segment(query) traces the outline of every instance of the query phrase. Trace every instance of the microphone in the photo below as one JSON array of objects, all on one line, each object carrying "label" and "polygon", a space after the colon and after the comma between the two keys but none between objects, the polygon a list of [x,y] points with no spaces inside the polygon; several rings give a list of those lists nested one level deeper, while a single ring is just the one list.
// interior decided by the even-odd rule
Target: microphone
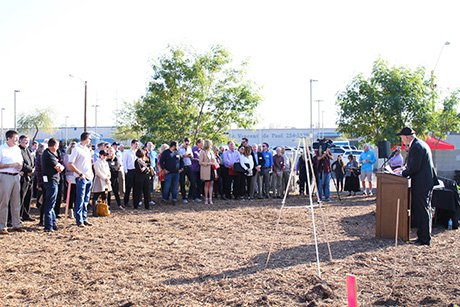
[{"label": "microphone", "polygon": [[400,146],[398,146],[391,154],[388,159],[388,160],[395,156],[395,155],[399,150],[400,152]]}]

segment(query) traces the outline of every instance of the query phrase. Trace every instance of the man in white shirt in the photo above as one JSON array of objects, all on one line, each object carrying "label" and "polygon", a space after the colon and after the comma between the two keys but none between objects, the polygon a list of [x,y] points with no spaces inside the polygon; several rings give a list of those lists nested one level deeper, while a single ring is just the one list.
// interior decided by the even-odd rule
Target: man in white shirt
[{"label": "man in white shirt", "polygon": [[127,150],[123,152],[123,164],[125,173],[126,187],[124,199],[124,206],[128,208],[129,196],[133,187],[135,172],[135,160],[137,159],[136,152],[139,148],[140,144],[139,140],[133,139],[131,143],[131,150]]},{"label": "man in white shirt", "polygon": [[[189,199],[193,200],[197,198],[196,187],[195,179],[192,173],[191,164],[192,166],[192,160],[193,156],[192,149],[189,145],[190,145],[190,138],[186,137],[183,144],[178,148],[178,151],[183,160],[184,164],[184,171],[180,175],[179,183],[181,190],[181,194],[184,202],[187,203]],[[186,194],[185,183],[185,177],[187,176],[190,183],[188,198]]]},{"label": "man in white shirt", "polygon": [[11,207],[11,214],[13,230],[20,232],[25,232],[20,223],[20,211],[21,207],[20,196],[20,178],[23,161],[23,159],[20,148],[18,146],[18,133],[13,130],[8,130],[5,135],[8,142],[0,146],[0,232],[3,234],[8,234],[7,226],[8,208],[9,203]]},{"label": "man in white shirt", "polygon": [[81,143],[79,144],[73,149],[69,159],[68,166],[72,171],[76,173],[76,188],[75,211],[76,222],[79,227],[92,226],[87,220],[87,208],[90,198],[92,183],[94,176],[92,169],[91,157],[92,157],[90,148],[91,144],[91,136],[89,132],[83,132],[81,135]]}]

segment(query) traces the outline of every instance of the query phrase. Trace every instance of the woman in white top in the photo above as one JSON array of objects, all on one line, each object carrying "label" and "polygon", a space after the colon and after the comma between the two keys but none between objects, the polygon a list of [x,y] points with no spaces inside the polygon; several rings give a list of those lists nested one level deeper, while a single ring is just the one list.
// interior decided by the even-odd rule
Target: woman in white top
[{"label": "woman in white top", "polygon": [[[250,146],[244,146],[241,150],[241,146],[240,149],[240,163],[241,167],[247,172],[243,173],[238,173],[239,178],[240,198],[244,200],[244,196],[246,193],[246,189],[244,188],[248,187],[247,191],[248,193],[250,189],[249,185],[252,181],[249,177],[253,176],[252,171],[254,167],[254,163],[251,155],[252,151]],[[250,200],[250,198],[248,195],[248,199]]]},{"label": "woman in white top", "polygon": [[200,172],[200,179],[205,183],[204,190],[205,200],[205,204],[213,204],[212,200],[213,188],[213,184],[216,177],[215,175],[215,171],[211,165],[216,164],[216,159],[212,150],[212,141],[208,140],[205,140],[204,144],[199,156]]},{"label": "woman in white top", "polygon": [[108,153],[104,150],[99,151],[99,159],[94,163],[94,167],[95,175],[92,189],[93,195],[92,203],[93,211],[93,216],[97,216],[97,201],[100,195],[102,200],[106,202],[107,196],[107,192],[111,192],[111,184],[110,180],[111,176],[110,168],[106,160]]}]

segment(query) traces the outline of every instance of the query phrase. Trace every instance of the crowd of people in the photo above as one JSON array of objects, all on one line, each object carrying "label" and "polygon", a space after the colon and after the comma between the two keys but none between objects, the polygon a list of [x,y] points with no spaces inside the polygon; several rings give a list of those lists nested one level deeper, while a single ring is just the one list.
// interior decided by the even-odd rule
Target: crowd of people
[{"label": "crowd of people", "polygon": [[[184,203],[191,201],[212,204],[216,197],[225,200],[248,200],[286,197],[292,168],[298,178],[300,195],[309,193],[307,179],[316,179],[319,200],[330,201],[330,173],[334,172],[338,192],[348,191],[348,195],[360,191],[359,177],[361,176],[364,193],[372,195],[372,165],[377,160],[367,144],[358,160],[350,154],[347,164],[340,155],[334,163],[330,150],[316,150],[314,154],[299,155],[297,161],[293,161],[293,156],[288,154],[284,146],[277,147],[273,155],[268,143],[249,145],[248,138],[243,138],[238,148],[233,140],[221,147],[213,146],[212,140],[197,139],[193,145],[187,136],[180,145],[175,141],[162,145],[158,153],[149,141],[142,149],[139,140],[133,139],[128,150],[117,142],[111,143],[103,142],[91,149],[91,134],[87,132],[81,134],[80,143],[73,142],[66,146],[64,142],[52,138],[41,143],[35,142],[31,143],[28,137],[11,130],[6,133],[7,142],[0,147],[0,228],[3,233],[8,233],[7,225],[14,230],[22,232],[21,221],[35,221],[30,212],[31,199],[35,196],[37,206],[40,210],[39,224],[48,232],[58,230],[56,221],[61,215],[61,202],[68,202],[70,211],[69,216],[75,220],[78,227],[92,226],[88,219],[88,207],[92,208],[92,215],[97,216],[97,202],[105,202],[110,206],[112,195],[120,211],[130,207],[137,210],[142,205],[149,211],[155,203],[152,197],[155,182],[159,181],[161,188],[161,201],[177,204],[179,193]],[[368,192],[365,184],[366,178],[369,183]]]}]

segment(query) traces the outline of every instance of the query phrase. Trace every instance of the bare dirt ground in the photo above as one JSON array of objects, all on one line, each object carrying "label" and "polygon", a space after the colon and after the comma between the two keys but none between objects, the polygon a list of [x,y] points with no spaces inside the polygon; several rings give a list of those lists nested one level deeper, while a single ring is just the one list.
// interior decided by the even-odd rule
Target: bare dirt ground
[{"label": "bare dirt ground", "polygon": [[[215,204],[191,203],[174,206],[167,204],[156,205],[152,211],[142,210],[113,211],[110,217],[89,218],[95,226],[79,229],[72,220],[71,226],[64,235],[62,230],[48,235],[34,222],[24,222],[28,232],[0,236],[0,305],[5,306],[339,306],[347,306],[346,287],[346,274],[353,274],[357,276],[359,306],[452,306],[460,303],[460,231],[447,231],[442,228],[434,228],[431,248],[400,242],[395,252],[394,241],[375,238],[375,197],[344,197],[340,202],[334,193],[332,201],[324,204],[323,209],[333,260],[329,261],[326,237],[319,209],[314,209],[318,236],[322,282],[318,277],[311,213],[308,209],[287,209],[282,212],[278,232],[275,236],[275,226],[280,210],[281,200],[231,201],[215,200]],[[306,204],[308,198],[294,195],[287,199],[287,204]],[[266,260],[272,242],[273,250],[267,267]],[[159,194],[155,192],[155,201],[159,201]],[[63,219],[59,219],[59,226],[63,226]],[[396,270],[393,274],[396,255]]]}]

